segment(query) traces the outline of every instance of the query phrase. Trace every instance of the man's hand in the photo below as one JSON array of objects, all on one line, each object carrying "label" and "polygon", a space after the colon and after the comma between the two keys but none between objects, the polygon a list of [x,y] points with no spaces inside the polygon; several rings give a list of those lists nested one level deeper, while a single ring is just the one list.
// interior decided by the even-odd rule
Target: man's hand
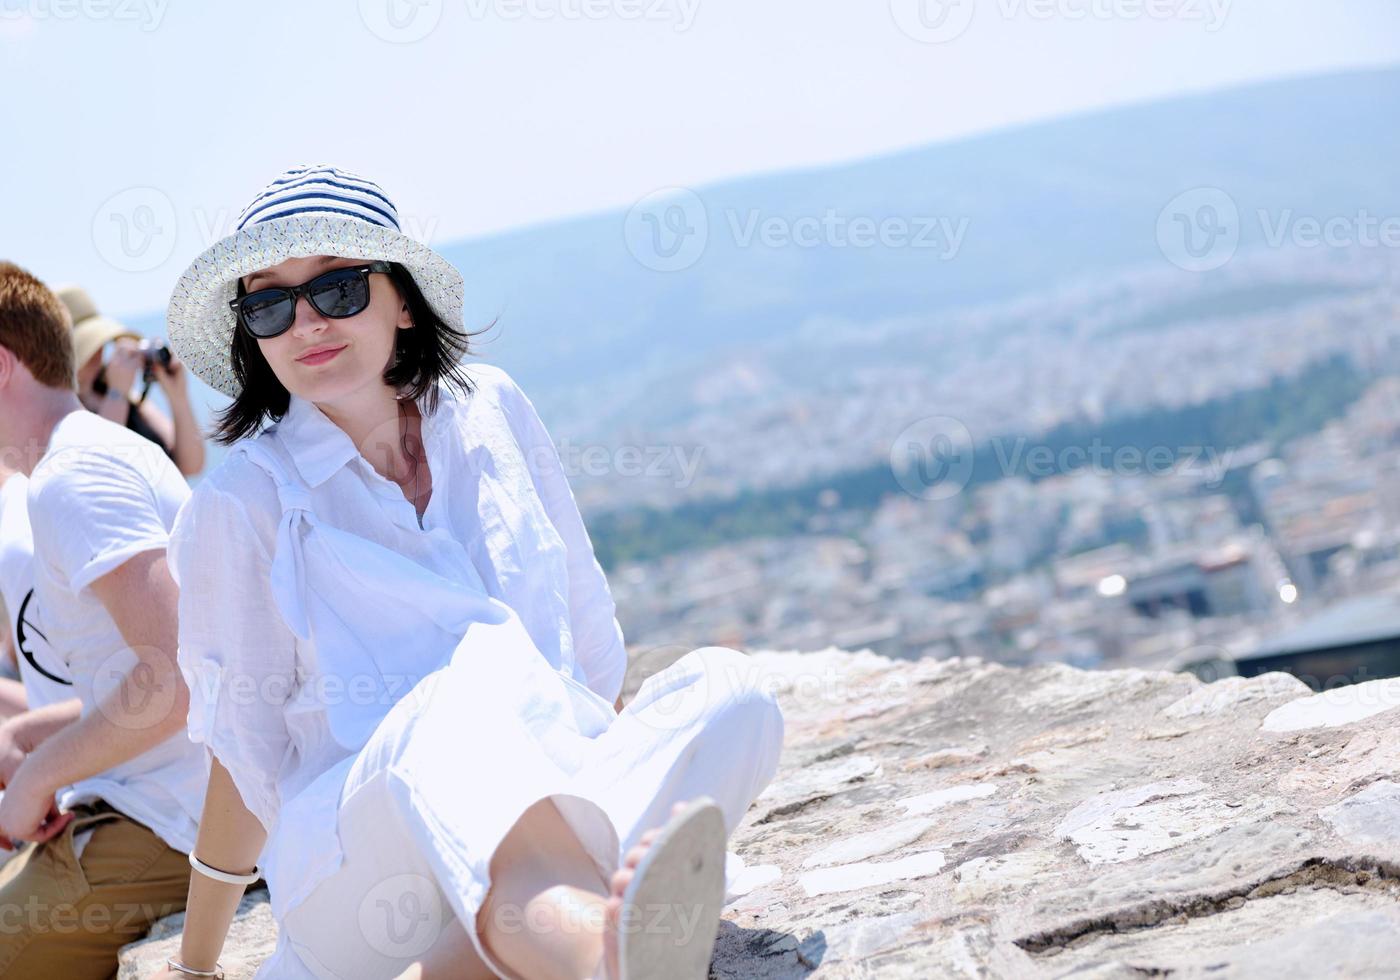
[{"label": "man's hand", "polygon": [[74,818],[72,812],[59,812],[55,798],[56,788],[47,786],[33,767],[22,763],[0,798],[0,848],[10,850],[13,842],[24,841],[45,842],[60,834]]}]

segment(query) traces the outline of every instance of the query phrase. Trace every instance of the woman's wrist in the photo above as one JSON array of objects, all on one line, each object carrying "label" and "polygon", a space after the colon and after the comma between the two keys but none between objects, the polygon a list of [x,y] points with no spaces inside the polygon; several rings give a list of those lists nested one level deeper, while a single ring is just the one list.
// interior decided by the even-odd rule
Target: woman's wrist
[{"label": "woman's wrist", "polygon": [[216,963],[207,967],[198,966],[186,960],[182,957],[171,957],[166,960],[167,967],[178,976],[187,977],[210,978],[222,979],[224,975],[222,967]]},{"label": "woman's wrist", "polygon": [[157,375],[167,399],[173,408],[189,403],[189,393],[188,386],[173,378],[168,375]]}]

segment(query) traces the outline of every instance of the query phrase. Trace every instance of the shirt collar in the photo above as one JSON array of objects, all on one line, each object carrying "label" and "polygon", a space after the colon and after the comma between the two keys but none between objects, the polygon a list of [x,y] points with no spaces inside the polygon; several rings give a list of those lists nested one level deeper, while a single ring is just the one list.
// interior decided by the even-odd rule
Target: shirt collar
[{"label": "shirt collar", "polygon": [[[288,409],[276,428],[283,443],[290,453],[301,476],[312,487],[320,486],[339,470],[361,455],[349,436],[310,401],[291,394]],[[424,416],[424,442],[435,441],[443,432],[455,405],[455,400],[449,386],[439,382],[439,400],[437,413]]]}]

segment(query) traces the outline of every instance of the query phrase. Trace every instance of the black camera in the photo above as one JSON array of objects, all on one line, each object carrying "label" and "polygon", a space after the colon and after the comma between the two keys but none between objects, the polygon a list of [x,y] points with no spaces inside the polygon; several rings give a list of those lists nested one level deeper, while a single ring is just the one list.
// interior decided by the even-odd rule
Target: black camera
[{"label": "black camera", "polygon": [[153,377],[154,365],[159,362],[163,367],[168,367],[173,357],[170,347],[162,340],[153,340],[149,338],[144,338],[138,342],[138,349],[142,355],[144,362],[144,371],[148,379]]}]

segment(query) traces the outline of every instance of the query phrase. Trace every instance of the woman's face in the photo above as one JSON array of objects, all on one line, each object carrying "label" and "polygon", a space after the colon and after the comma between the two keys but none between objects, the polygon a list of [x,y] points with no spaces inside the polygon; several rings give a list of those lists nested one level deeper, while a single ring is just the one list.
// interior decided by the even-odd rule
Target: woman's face
[{"label": "woman's face", "polygon": [[97,376],[103,365],[102,350],[97,350],[84,365],[79,366],[77,373],[78,390],[86,392],[92,389],[96,381]]},{"label": "woman's face", "polygon": [[[370,303],[363,312],[347,319],[324,318],[304,296],[298,298],[293,325],[284,333],[271,339],[258,339],[259,348],[276,377],[290,393],[313,402],[334,402],[368,386],[383,385],[383,376],[394,355],[396,330],[413,326],[406,305],[388,274],[369,274]],[[250,292],[269,287],[299,285],[330,270],[367,264],[368,260],[326,256],[293,258],[243,278],[244,288]]]}]

